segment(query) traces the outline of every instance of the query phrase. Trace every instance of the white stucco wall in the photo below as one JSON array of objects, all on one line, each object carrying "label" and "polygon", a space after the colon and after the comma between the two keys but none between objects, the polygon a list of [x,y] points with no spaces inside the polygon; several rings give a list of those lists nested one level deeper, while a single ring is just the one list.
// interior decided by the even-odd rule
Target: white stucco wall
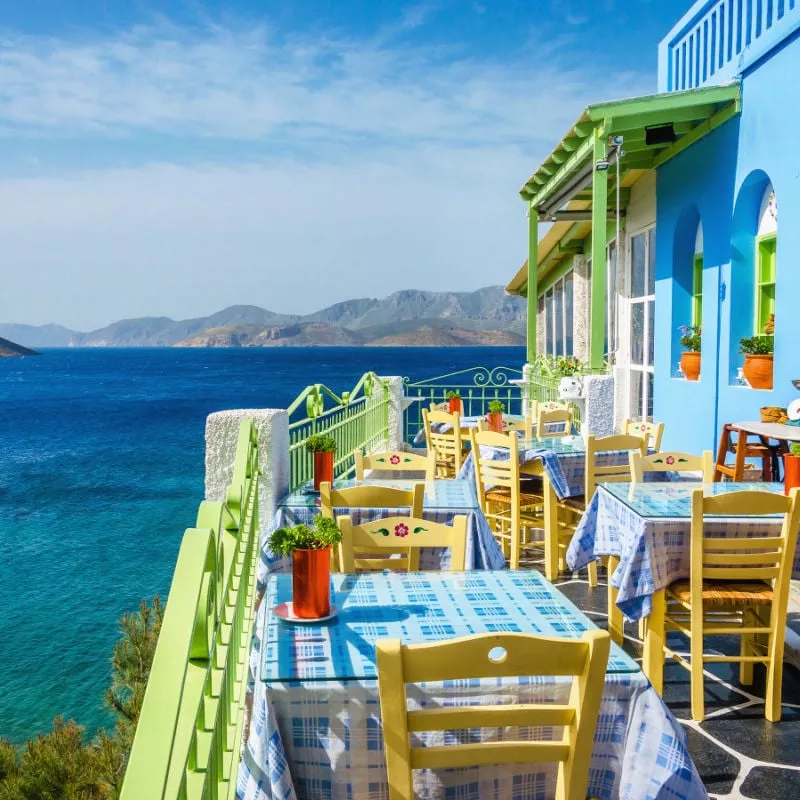
[{"label": "white stucco wall", "polygon": [[614,435],[614,377],[610,375],[585,376],[583,380],[585,403],[584,417],[581,432],[585,436],[590,434],[598,437]]},{"label": "white stucco wall", "polygon": [[280,409],[238,409],[218,412],[209,415],[206,422],[205,497],[209,500],[224,501],[226,490],[232,478],[240,423],[243,419],[252,419],[258,429],[259,463],[262,474],[259,483],[259,529],[265,530],[273,516],[278,500],[289,491],[289,432],[287,411]]},{"label": "white stucco wall", "polygon": [[387,380],[389,384],[390,399],[388,425],[388,438],[385,449],[392,450],[398,450],[403,449],[404,437],[404,415],[406,404],[404,393],[403,378],[399,376],[384,376],[381,380]]}]

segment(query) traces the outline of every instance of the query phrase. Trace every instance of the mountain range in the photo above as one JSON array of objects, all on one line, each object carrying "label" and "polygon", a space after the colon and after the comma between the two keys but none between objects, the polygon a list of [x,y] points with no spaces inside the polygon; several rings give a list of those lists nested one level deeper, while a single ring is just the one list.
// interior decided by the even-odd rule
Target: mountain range
[{"label": "mountain range", "polygon": [[524,299],[506,295],[502,286],[491,286],[472,292],[435,292],[415,290],[398,291],[382,299],[362,298],[341,302],[308,315],[281,314],[251,305],[232,306],[209,316],[177,321],[167,317],[146,317],[122,320],[89,332],[76,331],[54,324],[38,326],[0,323],[0,336],[28,347],[240,347],[263,346],[416,346],[513,345],[524,344],[526,306]]}]

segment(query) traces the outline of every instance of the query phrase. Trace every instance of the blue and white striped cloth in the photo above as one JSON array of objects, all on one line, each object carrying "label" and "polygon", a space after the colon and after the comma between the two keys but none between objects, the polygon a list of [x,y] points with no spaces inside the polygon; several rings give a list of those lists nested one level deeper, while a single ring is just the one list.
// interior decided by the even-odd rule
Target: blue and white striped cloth
[{"label": "blue and white striped cloth", "polygon": [[[292,800],[303,798],[385,800],[388,792],[377,681],[374,676],[374,639],[385,636],[402,636],[405,616],[383,617],[370,626],[369,614],[381,609],[423,608],[426,618],[469,630],[517,630],[576,636],[592,624],[536,572],[503,572],[396,576],[343,576],[343,580],[363,582],[360,588],[342,586],[341,617],[323,626],[282,626],[272,620],[271,607],[286,591],[272,581],[258,614],[250,668],[255,680],[248,741],[238,774],[237,797],[246,800]],[[604,800],[701,800],[708,797],[688,753],[685,732],[632,661],[614,645],[604,685],[589,771],[589,795]],[[555,765],[491,765],[453,770],[414,772],[417,797],[466,800],[551,798],[554,794]],[[462,703],[500,704],[566,701],[569,685],[563,678],[524,678],[458,681],[407,687],[412,708],[439,707]],[[324,648],[325,630],[329,625],[344,625],[341,637],[355,655]],[[454,635],[419,623],[408,636],[433,640]],[[513,734],[540,738],[554,735],[554,731],[518,728]],[[419,734],[428,743],[441,743],[441,734]],[[269,664],[264,681],[258,672],[262,660]],[[265,630],[272,644],[261,647]],[[490,737],[503,736],[502,731],[484,731]],[[354,676],[347,680],[336,677],[339,672]],[[461,581],[463,602],[456,589]]]},{"label": "blue and white striped cloth", "polygon": [[[652,608],[652,595],[680,579],[688,579],[690,570],[690,493],[702,483],[675,482],[667,484],[646,483],[642,484],[617,483],[601,485],[589,505],[572,539],[567,554],[567,563],[571,569],[577,570],[604,555],[617,556],[621,562],[609,580],[618,591],[617,605],[628,620],[637,620],[647,616]],[[706,536],[751,537],[776,534],[780,519],[765,517],[756,519],[732,518],[706,524]],[[768,490],[782,493],[782,484],[742,483],[705,484],[706,494],[743,490]],[[800,578],[800,551],[795,555],[794,576]]]}]

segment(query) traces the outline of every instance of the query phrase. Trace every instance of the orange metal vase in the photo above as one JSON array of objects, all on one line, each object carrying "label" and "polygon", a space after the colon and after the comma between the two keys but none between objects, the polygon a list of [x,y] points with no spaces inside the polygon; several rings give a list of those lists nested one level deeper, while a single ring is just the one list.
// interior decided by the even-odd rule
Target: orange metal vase
[{"label": "orange metal vase", "polygon": [[681,370],[686,379],[692,381],[698,381],[701,369],[701,352],[686,351],[682,353],[680,361]]},{"label": "orange metal vase", "polygon": [[748,354],[745,357],[745,361],[743,369],[743,374],[750,386],[755,389],[764,389],[771,390],[773,387],[773,354],[764,355]]},{"label": "orange metal vase", "polygon": [[292,578],[293,594],[292,601],[294,614],[300,618],[313,619],[328,616],[330,612],[330,568],[331,548],[327,547],[319,550],[294,550],[293,555],[293,571]]},{"label": "orange metal vase", "polygon": [[503,433],[503,414],[500,412],[489,412],[487,415],[487,419],[489,430],[499,433]]},{"label": "orange metal vase", "polygon": [[792,488],[800,487],[800,456],[789,454],[783,455],[784,463],[784,474],[785,494],[788,495]]},{"label": "orange metal vase", "polygon": [[334,452],[314,452],[314,489],[319,491],[320,483],[325,482],[333,483],[334,461]]},{"label": "orange metal vase", "polygon": [[448,398],[448,410],[450,414],[457,413],[462,414],[462,407],[461,398]]}]

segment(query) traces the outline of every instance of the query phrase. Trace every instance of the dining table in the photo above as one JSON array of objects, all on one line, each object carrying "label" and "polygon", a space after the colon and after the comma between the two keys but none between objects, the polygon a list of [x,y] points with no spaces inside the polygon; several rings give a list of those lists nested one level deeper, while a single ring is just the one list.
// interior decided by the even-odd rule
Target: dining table
[{"label": "dining table", "polygon": [[[440,479],[419,481],[407,479],[366,478],[361,480],[351,479],[336,479],[333,488],[340,489],[363,485],[411,490],[416,483],[424,483],[423,517],[432,522],[450,524],[455,516],[467,516],[467,535],[465,565],[466,569],[496,570],[505,568],[505,557],[479,505],[474,481]],[[321,512],[320,496],[309,484],[294,489],[279,502],[269,532],[285,526],[311,523]],[[274,555],[269,551],[264,536],[258,568],[258,584],[262,587],[269,572],[289,570],[291,564],[288,558]],[[398,514],[398,508],[334,508],[335,516],[350,515],[355,525]],[[421,548],[419,566],[423,569],[448,569],[450,565],[450,548]],[[402,513],[410,514],[410,509],[403,509]]]},{"label": "dining table", "polygon": [[[321,624],[300,625],[283,622],[272,612],[276,606],[291,599],[291,575],[271,574],[257,617],[250,666],[252,681],[252,711],[237,783],[237,797],[247,800],[339,798],[386,799],[388,792],[374,644],[382,637],[399,638],[406,644],[438,641],[474,634],[513,632],[575,638],[596,626],[537,571],[333,574],[330,583],[337,616]],[[687,749],[686,733],[629,655],[612,643],[595,730],[589,774],[589,795],[601,800],[669,797],[675,800],[701,800],[708,797]],[[490,797],[554,797],[556,765],[533,763],[514,765],[485,765],[414,773],[418,797],[456,797],[467,800]],[[535,675],[504,678],[457,680],[407,686],[410,704],[418,708],[468,703],[501,704],[566,701],[571,683],[567,678]],[[512,730],[514,737],[549,738],[558,734],[553,729],[521,728]],[[486,741],[505,736],[505,729],[478,730],[470,734]],[[441,733],[419,734],[423,744],[440,742]]]},{"label": "dining table", "polygon": [[[663,687],[663,622],[665,610],[665,589],[676,580],[688,578],[690,573],[691,496],[694,490],[701,487],[707,496],[736,491],[768,491],[783,494],[784,488],[782,483],[750,482],[727,482],[709,483],[677,481],[660,483],[606,483],[599,486],[580,522],[567,551],[567,563],[574,571],[601,557],[608,557],[608,628],[614,640],[621,641],[624,618],[630,621],[647,619],[644,644],[643,670],[659,693]],[[781,517],[723,517],[705,524],[706,536],[749,537],[775,535],[781,524]],[[800,577],[800,551],[794,555],[793,577]]]},{"label": "dining table", "polygon": [[[477,428],[480,422],[486,420],[486,414],[482,415],[460,416],[460,427],[462,431]],[[452,430],[453,425],[443,422],[431,422],[431,429],[437,433],[445,433]],[[519,423],[523,423],[526,419],[523,415],[503,414],[503,421],[513,421]],[[413,444],[417,445],[425,442],[425,431],[424,426],[417,432],[413,440]]]}]

